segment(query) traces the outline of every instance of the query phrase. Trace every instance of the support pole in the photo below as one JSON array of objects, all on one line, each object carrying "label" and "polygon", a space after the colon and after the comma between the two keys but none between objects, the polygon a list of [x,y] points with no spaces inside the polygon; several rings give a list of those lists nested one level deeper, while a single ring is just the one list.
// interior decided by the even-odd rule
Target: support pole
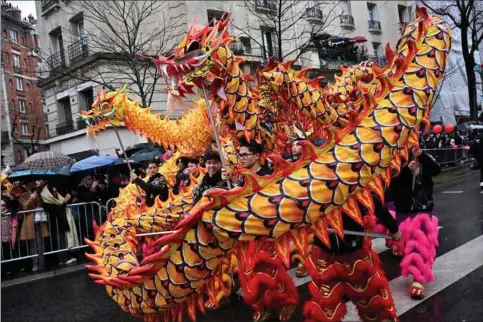
[{"label": "support pole", "polygon": [[[206,106],[208,110],[208,112],[209,118],[216,144],[222,165],[223,168],[226,172],[227,169],[225,161],[222,152],[221,144],[219,139],[214,120],[211,109],[211,105],[210,105],[204,83],[202,81],[202,89],[205,101]],[[232,189],[231,184],[229,180],[228,179],[227,184],[229,189]]]},{"label": "support pole", "polygon": [[[114,129],[119,143],[121,147],[125,160],[126,158],[127,165],[129,169],[129,171],[131,174],[133,170],[132,169],[130,164],[123,144],[119,134],[116,126],[113,126]],[[138,193],[141,198],[142,196],[138,186],[136,185],[135,184]]]},{"label": "support pole", "polygon": [[[376,238],[392,239],[393,238],[389,235],[381,234],[378,233],[362,232],[348,230],[344,230],[344,234],[347,235],[351,235],[367,237]],[[146,233],[136,234],[136,237],[148,236],[161,235],[165,235],[177,232],[175,231],[164,231],[162,232],[158,232]],[[329,228],[329,232],[335,232],[333,229]]]}]

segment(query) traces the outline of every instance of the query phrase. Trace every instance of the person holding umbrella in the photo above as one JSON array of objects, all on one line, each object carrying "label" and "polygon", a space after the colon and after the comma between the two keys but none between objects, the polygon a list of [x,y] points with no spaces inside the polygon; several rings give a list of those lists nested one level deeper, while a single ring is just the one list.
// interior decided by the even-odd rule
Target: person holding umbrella
[{"label": "person holding umbrella", "polygon": [[154,205],[155,198],[159,196],[160,200],[165,201],[168,199],[168,186],[165,177],[159,173],[159,160],[155,159],[149,163],[147,170],[147,174],[150,178],[145,182],[139,178],[137,174],[133,171],[130,177],[130,181],[146,192],[146,205],[150,207]]}]

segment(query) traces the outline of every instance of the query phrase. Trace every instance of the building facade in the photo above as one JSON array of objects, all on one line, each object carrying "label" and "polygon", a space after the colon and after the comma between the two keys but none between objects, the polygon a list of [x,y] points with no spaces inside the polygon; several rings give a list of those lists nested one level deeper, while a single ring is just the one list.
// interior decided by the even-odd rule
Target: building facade
[{"label": "building facade", "polygon": [[[334,1],[330,8],[314,1],[299,3],[289,10],[294,16],[283,18],[288,20],[298,17],[296,23],[288,27],[291,37],[282,36],[283,41],[279,42],[277,32],[258,12],[274,10],[274,2],[269,0],[231,1],[200,1],[175,0],[167,2],[159,16],[144,20],[139,29],[147,39],[150,31],[162,25],[167,27],[169,37],[163,38],[165,49],[179,43],[180,37],[196,19],[200,25],[205,25],[214,19],[218,19],[226,12],[230,12],[232,21],[230,31],[239,40],[231,45],[231,49],[246,60],[243,71],[252,75],[271,56],[281,52],[284,60],[296,58],[298,67],[312,67],[316,72],[330,78],[341,63],[351,64],[370,59],[376,60],[380,64],[385,64],[384,45],[389,42],[393,48],[400,35],[401,26],[415,16],[415,1]],[[116,62],[103,55],[102,48],[95,46],[95,38],[100,38],[103,30],[88,17],[88,8],[75,7],[76,1],[43,0],[36,2],[39,22],[40,46],[44,60],[41,86],[45,97],[48,119],[49,137],[46,141],[52,150],[68,154],[79,153],[86,155],[91,153],[112,154],[119,145],[109,130],[100,133],[94,141],[85,138],[85,125],[79,118],[79,113],[89,108],[101,87],[100,83],[110,80],[117,86],[130,81],[114,73]],[[164,82],[157,82],[155,86],[154,96],[150,105],[154,111],[166,112],[166,96],[163,90]],[[146,142],[143,138],[127,131],[120,131],[125,145]],[[119,1],[140,6],[142,1]],[[304,33],[303,30],[318,30],[318,33]],[[152,83],[152,79],[147,79],[147,88]],[[330,14],[335,18],[330,20],[326,19]],[[323,28],[316,28],[321,23],[325,24]],[[137,92],[131,86],[130,92]],[[173,116],[180,115],[174,112]]]},{"label": "building facade", "polygon": [[30,154],[43,149],[43,145],[46,135],[43,103],[41,90],[38,86],[37,69],[39,62],[39,38],[35,28],[36,22],[32,16],[22,19],[21,11],[6,1],[2,1],[1,6],[2,46],[2,73],[1,77],[2,85],[2,103],[1,114],[2,124],[1,144],[2,166],[19,164]]}]

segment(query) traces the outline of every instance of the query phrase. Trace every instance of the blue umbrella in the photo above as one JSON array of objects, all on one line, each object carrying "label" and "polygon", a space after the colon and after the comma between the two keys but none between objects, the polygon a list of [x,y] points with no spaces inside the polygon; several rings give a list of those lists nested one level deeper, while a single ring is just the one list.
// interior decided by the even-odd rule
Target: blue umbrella
[{"label": "blue umbrella", "polygon": [[61,166],[51,169],[44,169],[46,170],[38,169],[15,170],[7,176],[9,179],[20,180],[31,180],[40,179],[45,177],[60,176],[69,176],[69,171],[70,165]]},{"label": "blue umbrella", "polygon": [[86,171],[90,170],[97,169],[104,167],[109,166],[115,163],[118,159],[117,157],[109,156],[92,156],[77,162],[71,167],[70,172],[72,174],[77,173],[82,171]]}]

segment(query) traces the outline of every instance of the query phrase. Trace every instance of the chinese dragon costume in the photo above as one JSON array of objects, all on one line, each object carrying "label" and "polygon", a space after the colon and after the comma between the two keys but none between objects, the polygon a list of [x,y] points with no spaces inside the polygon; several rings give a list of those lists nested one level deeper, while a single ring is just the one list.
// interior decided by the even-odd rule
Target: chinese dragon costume
[{"label": "chinese dragon costume", "polygon": [[[341,69],[342,73],[328,90],[321,88],[320,79],[307,79],[307,70],[294,71],[291,62],[279,63],[272,61],[258,74],[258,86],[249,86],[253,79],[242,73],[239,64],[244,61],[230,52],[229,45],[234,39],[227,34],[228,16],[210,26],[201,28],[192,26],[184,39],[169,57],[159,57],[155,61],[164,76],[171,80],[170,95],[181,98],[199,88],[206,94],[221,137],[232,148],[241,137],[263,143],[275,168],[273,175],[260,177],[243,168],[237,171],[246,178],[244,186],[231,189],[211,189],[193,206],[188,186],[180,196],[173,196],[166,202],[158,202],[151,208],[136,204],[136,191],[129,186],[121,192],[117,205],[103,225],[96,228],[96,239],[88,242],[95,253],[87,256],[96,263],[88,266],[95,282],[105,286],[109,295],[125,311],[146,321],[168,320],[181,321],[185,312],[194,321],[198,309],[205,313],[206,295],[216,304],[227,286],[226,274],[231,268],[231,258],[237,258],[239,278],[245,300],[255,311],[255,319],[259,319],[267,309],[277,311],[281,320],[289,319],[299,301],[296,287],[287,272],[290,261],[290,250],[294,245],[313,279],[309,287],[312,298],[303,307],[307,321],[340,321],[345,313],[344,294],[353,299],[363,320],[392,321],[397,317],[386,280],[379,268],[377,254],[371,251],[370,240],[364,239],[362,248],[344,258],[312,245],[312,239],[318,240],[323,247],[330,248],[329,227],[343,239],[345,217],[362,226],[366,226],[361,209],[374,210],[372,194],[383,200],[385,188],[407,160],[410,147],[417,146],[420,127],[428,124],[430,107],[436,87],[443,76],[452,38],[442,20],[428,15],[424,9],[418,8],[416,20],[406,26],[394,51],[386,46],[387,66],[380,66],[367,62]],[[103,94],[84,117],[90,119],[93,130],[109,124],[126,126],[160,143],[189,155],[203,153],[212,140],[207,107],[202,99],[196,102],[197,107],[179,120],[162,119],[130,100],[125,92]],[[299,160],[289,163],[279,156],[294,124],[313,139],[324,139],[324,144],[316,145],[302,141],[304,152]],[[161,233],[153,237],[136,237],[142,233]],[[338,283],[336,276],[344,276]]]}]

